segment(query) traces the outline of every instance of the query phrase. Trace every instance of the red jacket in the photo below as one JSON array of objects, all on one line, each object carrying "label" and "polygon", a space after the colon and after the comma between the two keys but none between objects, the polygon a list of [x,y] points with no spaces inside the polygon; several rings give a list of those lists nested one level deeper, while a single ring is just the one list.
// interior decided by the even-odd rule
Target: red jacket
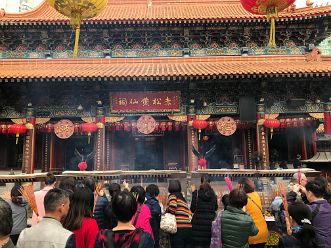
[{"label": "red jacket", "polygon": [[96,220],[92,218],[90,218],[84,217],[83,219],[81,228],[73,231],[75,235],[76,243],[76,247],[79,248],[94,248],[94,244],[98,233],[99,232]]}]

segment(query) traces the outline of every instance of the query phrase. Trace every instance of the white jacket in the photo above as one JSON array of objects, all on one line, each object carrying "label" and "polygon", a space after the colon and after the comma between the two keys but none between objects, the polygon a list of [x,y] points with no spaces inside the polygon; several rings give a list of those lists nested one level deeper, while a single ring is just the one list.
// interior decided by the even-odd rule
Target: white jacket
[{"label": "white jacket", "polygon": [[65,248],[67,240],[72,233],[64,228],[60,222],[52,218],[43,218],[41,222],[31,228],[27,228],[22,231],[19,237],[16,248]]}]

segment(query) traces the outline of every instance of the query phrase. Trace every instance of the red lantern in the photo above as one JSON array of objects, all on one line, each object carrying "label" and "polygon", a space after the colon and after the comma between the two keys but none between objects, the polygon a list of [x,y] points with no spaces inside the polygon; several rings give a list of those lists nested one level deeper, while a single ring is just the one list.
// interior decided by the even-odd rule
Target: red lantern
[{"label": "red lantern", "polygon": [[15,133],[16,135],[16,144],[18,143],[18,139],[20,134],[25,134],[27,130],[27,127],[25,125],[21,124],[14,124],[10,126],[8,130],[8,133]]},{"label": "red lantern", "polygon": [[90,144],[90,140],[91,134],[92,133],[97,131],[97,125],[94,123],[82,123],[80,126],[82,132],[87,133],[88,135],[88,144]]},{"label": "red lantern", "polygon": [[79,133],[80,129],[80,124],[79,123],[75,123],[74,126],[74,131],[75,133]]},{"label": "red lantern", "polygon": [[204,120],[197,120],[197,119],[193,121],[192,126],[197,129],[198,129],[198,135],[200,141],[201,130],[206,128],[208,126],[208,122]]},{"label": "red lantern", "polygon": [[88,166],[86,162],[84,161],[78,163],[78,167],[80,171],[85,171],[86,170]]},{"label": "red lantern", "polygon": [[268,47],[270,48],[274,48],[276,47],[275,40],[275,22],[278,18],[278,13],[285,9],[291,5],[296,1],[294,0],[244,0],[240,0],[240,1],[242,5],[245,9],[246,10],[251,13],[261,15],[266,15],[267,19],[267,21],[271,23],[270,28],[269,40]]},{"label": "red lantern", "polygon": [[3,124],[2,126],[1,124],[2,133],[5,134],[9,131],[8,130],[7,125]]},{"label": "red lantern", "polygon": [[166,130],[166,122],[161,122],[160,124],[160,128],[162,132],[165,132]]},{"label": "red lantern", "polygon": [[174,127],[175,125],[175,131],[180,131],[180,122],[175,122]]},{"label": "red lantern", "polygon": [[275,128],[279,128],[281,123],[280,122],[278,119],[266,119],[264,122],[264,126],[268,128],[270,128],[271,134],[271,138],[272,140],[273,130]]},{"label": "red lantern", "polygon": [[155,127],[154,131],[157,132],[159,131],[160,123],[156,121],[155,126]]},{"label": "red lantern", "polygon": [[131,126],[130,128],[130,123],[128,122],[124,122],[123,124],[123,128],[125,132],[130,132]]},{"label": "red lantern", "polygon": [[131,125],[132,131],[135,132],[137,128],[137,123],[136,122],[132,122]]},{"label": "red lantern", "polygon": [[172,131],[173,127],[173,123],[171,122],[167,122],[167,125],[168,131]]}]

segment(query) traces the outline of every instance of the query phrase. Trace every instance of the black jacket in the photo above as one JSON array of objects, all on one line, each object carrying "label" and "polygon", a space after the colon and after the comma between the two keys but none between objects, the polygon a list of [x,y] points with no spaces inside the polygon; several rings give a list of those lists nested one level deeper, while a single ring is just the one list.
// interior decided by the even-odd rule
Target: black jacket
[{"label": "black jacket", "polygon": [[192,247],[209,247],[211,239],[211,230],[212,222],[216,216],[216,211],[218,207],[217,202],[217,198],[212,188],[211,187],[205,190],[200,188],[198,191],[194,191],[192,195],[191,210],[193,214],[192,223]]},{"label": "black jacket", "polygon": [[147,205],[150,209],[151,215],[150,224],[152,228],[155,243],[155,247],[159,247],[160,229],[161,212],[161,208],[157,199],[149,194],[150,193],[146,193],[146,197],[147,199],[146,203]]},{"label": "black jacket", "polygon": [[106,197],[99,196],[97,199],[97,200],[94,212],[94,217],[97,222],[98,226],[99,230],[107,228],[106,223],[106,219],[105,210],[109,203]]}]

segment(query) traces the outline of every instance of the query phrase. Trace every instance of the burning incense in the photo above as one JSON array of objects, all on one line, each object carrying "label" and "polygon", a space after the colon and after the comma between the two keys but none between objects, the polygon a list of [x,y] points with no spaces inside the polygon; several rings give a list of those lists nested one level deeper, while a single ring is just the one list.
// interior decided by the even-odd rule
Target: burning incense
[{"label": "burning incense", "polygon": [[290,235],[292,234],[291,225],[289,220],[289,216],[287,200],[286,193],[286,189],[285,185],[281,182],[279,182],[278,185],[278,190],[283,197],[283,203],[286,215],[286,224],[287,234]]},{"label": "burning incense", "polygon": [[233,187],[231,180],[229,177],[225,177],[225,181],[228,187],[229,191],[232,191]]},{"label": "burning incense", "polygon": [[19,191],[22,195],[26,201],[27,201],[31,208],[35,213],[38,217],[39,216],[38,211],[36,200],[35,198],[33,184],[29,184],[22,186]]}]

